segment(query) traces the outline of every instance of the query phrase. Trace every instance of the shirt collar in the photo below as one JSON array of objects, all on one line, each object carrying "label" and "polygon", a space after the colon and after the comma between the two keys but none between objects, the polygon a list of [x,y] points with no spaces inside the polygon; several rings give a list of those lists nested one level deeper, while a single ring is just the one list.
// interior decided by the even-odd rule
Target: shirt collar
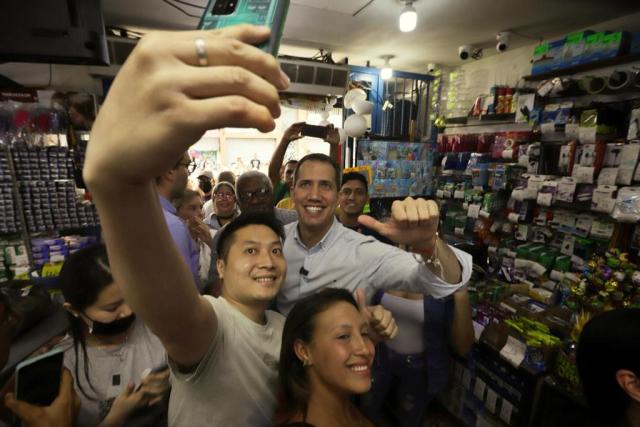
[{"label": "shirt collar", "polygon": [[163,196],[159,195],[160,202],[163,209],[164,210],[169,212],[170,213],[175,215],[177,212],[176,208],[165,198]]},{"label": "shirt collar", "polygon": [[302,240],[299,234],[299,220],[296,224],[296,226],[294,229],[294,240],[302,247],[309,250],[315,247],[324,248],[331,244],[335,237],[338,233],[338,229],[344,226],[333,216],[333,221],[331,227],[319,242],[311,248],[307,248],[307,247]]}]

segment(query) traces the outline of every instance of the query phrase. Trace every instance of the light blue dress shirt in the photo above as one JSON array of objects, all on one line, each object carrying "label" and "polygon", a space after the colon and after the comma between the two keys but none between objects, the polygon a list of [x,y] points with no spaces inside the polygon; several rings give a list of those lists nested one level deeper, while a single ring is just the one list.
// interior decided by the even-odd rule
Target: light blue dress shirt
[{"label": "light blue dress shirt", "polygon": [[344,288],[352,292],[359,288],[364,288],[368,302],[378,289],[391,290],[401,290],[431,295],[435,298],[442,298],[448,296],[467,283],[472,272],[472,256],[461,250],[451,247],[459,262],[462,270],[461,281],[456,284],[449,284],[429,270],[420,256],[380,242],[373,237],[363,235],[345,227],[336,219],[323,239],[311,248],[307,248],[298,235],[298,220],[285,226],[286,237],[283,250],[287,265],[287,273],[285,282],[277,297],[277,307],[282,314],[286,315],[297,301],[326,287]]},{"label": "light blue dress shirt", "polygon": [[197,246],[190,234],[186,225],[176,214],[176,209],[168,200],[161,196],[159,196],[160,201],[168,228],[177,247],[193,276],[198,289],[201,290],[201,282],[199,278],[199,251]]}]

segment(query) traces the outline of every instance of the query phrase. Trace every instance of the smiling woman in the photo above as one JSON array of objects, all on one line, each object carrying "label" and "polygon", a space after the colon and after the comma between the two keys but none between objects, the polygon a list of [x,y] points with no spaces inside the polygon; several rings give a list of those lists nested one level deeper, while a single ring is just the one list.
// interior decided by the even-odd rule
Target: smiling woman
[{"label": "smiling woman", "polygon": [[274,422],[278,426],[318,426],[329,425],[352,426],[367,426],[372,425],[351,402],[351,395],[367,393],[371,386],[371,366],[374,355],[374,346],[369,334],[369,326],[361,314],[351,293],[343,289],[325,289],[298,302],[289,313],[284,327],[279,367],[280,403]]}]

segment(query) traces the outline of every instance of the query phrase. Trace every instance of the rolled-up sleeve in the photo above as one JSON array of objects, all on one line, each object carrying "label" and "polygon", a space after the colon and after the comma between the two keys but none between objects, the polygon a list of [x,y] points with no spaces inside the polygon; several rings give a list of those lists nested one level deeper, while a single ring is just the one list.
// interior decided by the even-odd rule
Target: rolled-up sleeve
[{"label": "rolled-up sleeve", "polygon": [[431,271],[425,264],[420,255],[415,254],[375,241],[367,241],[358,246],[358,259],[363,260],[366,265],[364,270],[368,276],[367,281],[374,289],[399,290],[427,294],[439,299],[450,295],[466,284],[470,278],[472,270],[472,257],[467,253],[456,248],[449,246],[458,260],[461,270],[461,278],[460,282],[453,284],[446,282]]}]

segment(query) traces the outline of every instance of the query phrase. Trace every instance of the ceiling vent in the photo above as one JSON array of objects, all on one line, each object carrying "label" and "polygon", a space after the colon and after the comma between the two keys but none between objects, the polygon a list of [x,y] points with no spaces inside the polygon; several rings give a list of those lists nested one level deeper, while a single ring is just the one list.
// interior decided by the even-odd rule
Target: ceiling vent
[{"label": "ceiling vent", "polygon": [[122,66],[137,44],[138,40],[133,38],[112,36],[110,34],[107,38],[107,46],[111,66],[95,66],[89,67],[92,75],[103,77],[115,77]]},{"label": "ceiling vent", "polygon": [[284,92],[307,95],[332,96],[341,96],[345,94],[349,77],[349,67],[346,65],[337,65],[308,60],[293,59],[282,57],[278,59],[284,72],[291,79],[291,86]]}]

